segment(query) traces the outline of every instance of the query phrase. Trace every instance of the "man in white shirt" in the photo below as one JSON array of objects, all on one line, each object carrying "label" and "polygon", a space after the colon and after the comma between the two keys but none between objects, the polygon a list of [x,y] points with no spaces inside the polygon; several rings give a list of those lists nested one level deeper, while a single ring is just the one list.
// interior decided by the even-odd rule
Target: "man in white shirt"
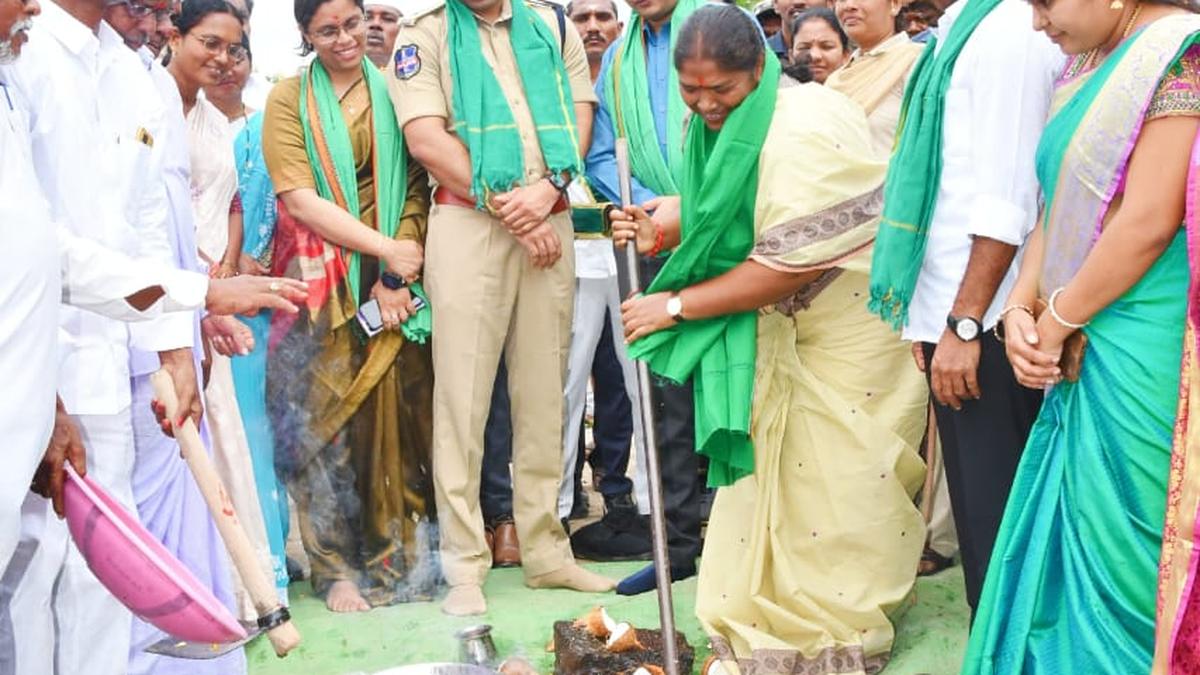
[{"label": "man in white shirt", "polygon": [[[167,311],[190,311],[208,304],[212,311],[227,314],[265,306],[294,308],[286,299],[271,291],[272,285],[295,300],[300,285],[280,280],[224,280],[210,282],[205,276],[134,260],[73,234],[53,222],[36,177],[30,152],[29,119],[21,94],[8,86],[0,69],[0,241],[4,241],[9,259],[0,278],[0,302],[6,311],[0,315],[0,377],[5,383],[4,404],[0,406],[0,436],[8,440],[7,468],[0,476],[0,569],[5,570],[4,603],[9,609],[15,568],[9,564],[21,532],[22,501],[33,525],[44,525],[46,504],[37,499],[26,499],[33,474],[56,499],[55,510],[60,512],[61,469],[66,455],[82,471],[84,454],[76,431],[60,400],[55,411],[59,301],[119,319],[146,319]],[[0,65],[12,62],[20,52],[30,20],[40,10],[36,0],[0,0]],[[16,640],[11,611],[0,616],[0,634],[13,637],[0,653],[0,672],[17,672],[13,650]],[[18,556],[27,561],[39,550],[37,538],[30,536],[22,544]],[[27,668],[22,664],[22,672],[49,672]]]},{"label": "man in white shirt", "polygon": [[[100,20],[105,0],[61,0],[47,4],[21,60],[6,69],[9,83],[29,103],[34,166],[55,220],[85,239],[169,265],[173,258],[166,226],[168,209],[161,179],[161,161],[153,146],[165,128],[165,114],[146,71],[118,34]],[[131,487],[134,453],[129,374],[129,347],[158,352],[174,378],[182,407],[199,418],[200,401],[192,360],[192,318],[186,315],[161,317],[149,323],[128,325],[68,307],[60,312],[59,394],[81,427],[91,475],[131,512],[135,508]],[[58,620],[47,612],[33,612],[15,623],[35,629],[17,644],[22,670],[39,654],[45,658],[42,671],[124,673],[132,619],[127,610],[98,583],[72,544],[63,524],[48,519],[38,540],[40,550],[23,575],[20,588],[30,599],[52,597]]]},{"label": "man in white shirt", "polygon": [[[50,217],[85,239],[172,267],[174,263],[166,226],[168,208],[161,181],[161,164],[153,150],[156,135],[163,135],[165,113],[144,67],[116,33],[100,20],[104,0],[64,0],[47,6],[22,61],[0,70],[10,89],[28,104],[33,164],[43,193],[49,198]],[[21,565],[6,569],[6,590],[15,588],[8,605],[13,615],[17,672],[126,673],[130,620],[128,612],[98,583],[69,539],[64,524],[45,517],[45,504],[27,504]],[[193,317],[187,313],[165,316],[133,327],[69,307],[59,312],[58,391],[80,426],[92,475],[131,510],[130,478],[133,456],[128,360],[130,346],[157,352],[173,375],[186,409],[199,416],[198,392],[192,359]]]},{"label": "man in white shirt", "polygon": [[[1024,0],[1002,0],[974,29],[953,66],[945,99],[941,154],[943,166],[921,266],[902,336],[914,342],[914,356],[931,380],[948,484],[961,548],[968,602],[974,611],[1017,464],[1040,405],[1041,393],[1017,385],[1002,344],[992,333],[1016,276],[1020,248],[1038,219],[1038,188],[1033,159],[1045,123],[1054,83],[1065,62],[1063,55],[1044,35],[1033,31],[1031,8]],[[942,47],[964,9],[981,0],[959,0],[940,21],[938,48]]]},{"label": "man in white shirt", "polygon": [[[150,405],[155,396],[149,377],[159,366],[158,354],[131,348],[130,369],[133,406],[132,415],[136,458],[132,478],[132,493],[144,527],[229,609],[236,612],[232,571],[220,554],[222,542],[194,478],[181,458],[177,442],[161,432]],[[146,46],[155,26],[154,8],[166,7],[164,0],[107,0],[103,19],[123,38],[126,45],[138,55],[159,93],[154,103],[164,107],[164,128],[156,140],[154,151],[161,156],[162,170],[158,177],[164,186],[168,207],[168,229],[175,263],[182,269],[206,272],[199,259],[195,236],[188,135],[178,84]],[[163,633],[148,622],[134,619],[129,654],[129,675],[140,675],[185,672],[189,675],[225,675],[246,671],[244,652],[240,648],[216,659],[188,662],[146,652],[145,648],[163,638]],[[234,330],[249,335],[249,328],[234,319],[209,315],[203,319],[205,332]],[[194,344],[200,345],[200,315],[193,318]],[[197,367],[204,350],[195,349],[192,356]],[[201,425],[202,438],[208,439],[206,425]]]}]

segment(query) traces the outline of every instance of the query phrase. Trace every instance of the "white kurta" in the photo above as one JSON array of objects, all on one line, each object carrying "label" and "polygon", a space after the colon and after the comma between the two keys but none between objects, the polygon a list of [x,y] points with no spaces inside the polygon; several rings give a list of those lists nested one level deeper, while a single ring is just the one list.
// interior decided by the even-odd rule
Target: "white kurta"
[{"label": "white kurta", "polygon": [[[80,237],[166,266],[174,263],[166,229],[166,201],[161,179],[161,161],[153,139],[164,135],[163,107],[140,60],[105,23],[94,32],[53,3],[47,3],[20,60],[0,74],[27,104],[33,165],[52,219]],[[1,603],[10,609],[12,625],[20,632],[0,660],[12,660],[16,673],[81,672],[118,675],[126,670],[131,615],[93,577],[67,536],[64,523],[45,516],[46,503],[34,501],[23,522],[22,549],[9,563]],[[57,389],[68,410],[76,416],[89,451],[89,471],[121,502],[132,509],[130,482],[133,462],[132,426],[130,421],[129,346],[157,352],[191,345],[193,325],[191,316],[168,316],[133,326],[65,306],[60,309]]]},{"label": "white kurta", "polygon": [[[158,315],[165,308],[202,305],[208,282],[201,276],[178,273],[155,266],[135,264],[131,259],[60,229],[52,222],[34,172],[29,150],[28,122],[19,97],[0,82],[0,238],[10,259],[0,280],[0,342],[0,380],[6,384],[0,392],[0,437],[6,439],[8,464],[0,476],[0,570],[5,567],[19,533],[19,507],[48,442],[54,419],[58,343],[53,337],[57,331],[60,299],[77,307],[125,320],[144,319]],[[151,285],[164,285],[172,302],[158,302],[144,313],[134,310],[122,298]]]}]

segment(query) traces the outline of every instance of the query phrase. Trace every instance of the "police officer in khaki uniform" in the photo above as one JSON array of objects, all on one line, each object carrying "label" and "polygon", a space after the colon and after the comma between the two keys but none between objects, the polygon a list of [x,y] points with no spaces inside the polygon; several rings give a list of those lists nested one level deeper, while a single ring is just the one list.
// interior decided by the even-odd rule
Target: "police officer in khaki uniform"
[{"label": "police officer in khaki uniform", "polygon": [[[613,582],[577,566],[555,510],[561,472],[563,389],[571,331],[574,282],[573,230],[565,190],[572,172],[549,173],[539,129],[527,89],[539,78],[556,78],[557,60],[547,72],[520,72],[513,42],[514,2],[527,2],[516,9],[527,18],[530,11],[547,24],[556,41],[552,58],[564,60],[566,76],[554,98],[574,108],[572,135],[581,154],[588,148],[595,99],[582,40],[557,7],[532,0],[445,0],[460,6],[440,5],[405,22],[398,37],[392,67],[394,104],[411,153],[426,166],[436,185],[426,246],[425,279],[433,310],[434,398],[434,481],[440,527],[442,566],[451,588],[442,610],[451,615],[481,614],[487,610],[481,587],[491,563],[479,501],[484,426],[501,353],[508,366],[514,433],[513,474],[514,513],[527,585],[534,588],[557,587],[597,593],[612,590]],[[471,125],[456,126],[450,39],[453,16],[474,19],[481,51],[511,112],[520,141],[523,178],[511,190],[475,199],[472,158],[462,136]]]}]

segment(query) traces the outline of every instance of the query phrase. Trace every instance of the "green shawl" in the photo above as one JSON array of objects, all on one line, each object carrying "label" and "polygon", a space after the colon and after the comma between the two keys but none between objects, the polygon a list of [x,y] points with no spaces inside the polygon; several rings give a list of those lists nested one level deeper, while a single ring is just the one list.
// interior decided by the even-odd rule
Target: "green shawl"
[{"label": "green shawl", "polygon": [[895,329],[901,328],[907,321],[908,309],[923,262],[929,226],[933,216],[942,173],[942,139],[945,98],[958,57],[977,27],[1002,0],[964,0],[968,3],[953,25],[941,49],[937,49],[938,38],[932,39],[916,65],[905,93],[897,134],[897,146],[890,163],[884,195],[884,210],[874,250],[870,282],[869,310],[878,314]]},{"label": "green shawl", "polygon": [[[669,69],[668,84],[667,141],[668,157],[663,159],[650,102],[644,33],[648,28],[642,18],[635,13],[623,32],[622,40],[601,83],[605,106],[615,126],[616,136],[627,139],[632,174],[646,187],[658,195],[678,195],[683,169],[683,124],[686,108],[679,91],[677,72],[673,66]],[[688,17],[708,0],[678,0],[670,20],[669,53],[673,56],[679,30]]]},{"label": "green shawl", "polygon": [[[357,219],[361,219],[356,162],[348,128],[342,113],[339,100],[326,70],[319,60],[314,60],[300,81],[300,121],[303,128],[306,150],[319,196],[336,204]],[[371,62],[364,57],[362,68],[372,108],[372,123],[376,229],[389,239],[395,236],[407,197],[408,163],[404,140],[395,115],[385,78]],[[356,304],[360,301],[361,257],[360,252],[339,247],[337,252],[352,299]],[[428,300],[419,284],[414,284],[411,291],[426,301],[426,306],[405,324],[405,334],[424,343],[430,321]],[[385,268],[384,260],[380,260],[380,270]],[[338,283],[339,279],[329,279],[330,284]]]},{"label": "green shawl", "polygon": [[[445,0],[453,90],[453,108],[456,132],[467,145],[472,164],[472,192],[478,207],[483,208],[490,193],[507,191],[522,181],[525,172],[521,138],[506,97],[482,51],[476,16],[459,0]],[[572,178],[580,172],[578,138],[571,87],[557,39],[547,24],[521,0],[511,0],[512,12],[510,38],[528,106],[536,126],[537,136],[546,166],[554,174],[569,173]]]},{"label": "green shawl", "polygon": [[[682,289],[722,274],[745,262],[755,241],[754,216],[760,153],[774,113],[780,74],[779,61],[767,54],[761,80],[753,92],[730,114],[720,132],[710,131],[700,118],[692,118],[687,131],[682,189],[682,240],[646,293]],[[750,427],[757,346],[757,317],[754,311],[682,323],[639,340],[629,347],[633,356],[647,361],[653,372],[678,383],[694,378],[696,450],[710,458],[709,485],[726,486],[754,472],[754,456]]]}]

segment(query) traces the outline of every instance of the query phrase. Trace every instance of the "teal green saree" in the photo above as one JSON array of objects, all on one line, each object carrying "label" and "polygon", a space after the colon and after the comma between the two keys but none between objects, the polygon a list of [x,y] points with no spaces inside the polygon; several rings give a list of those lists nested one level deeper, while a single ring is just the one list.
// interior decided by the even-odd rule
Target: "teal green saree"
[{"label": "teal green saree", "polygon": [[[1047,395],[1018,470],[986,580],[963,669],[964,674],[1085,674],[1150,672],[1155,653],[1159,578],[1179,396],[1180,375],[1191,278],[1187,231],[1182,226],[1163,254],[1131,289],[1095,316],[1084,330],[1089,340],[1078,382],[1057,384]],[[1093,72],[1064,76],[1038,152],[1038,173],[1045,195],[1042,297],[1067,284],[1077,274],[1098,238],[1111,204],[1123,191],[1130,155],[1166,78],[1186,68],[1194,80],[1200,59],[1200,16],[1186,15],[1159,19],[1126,40]]]}]

